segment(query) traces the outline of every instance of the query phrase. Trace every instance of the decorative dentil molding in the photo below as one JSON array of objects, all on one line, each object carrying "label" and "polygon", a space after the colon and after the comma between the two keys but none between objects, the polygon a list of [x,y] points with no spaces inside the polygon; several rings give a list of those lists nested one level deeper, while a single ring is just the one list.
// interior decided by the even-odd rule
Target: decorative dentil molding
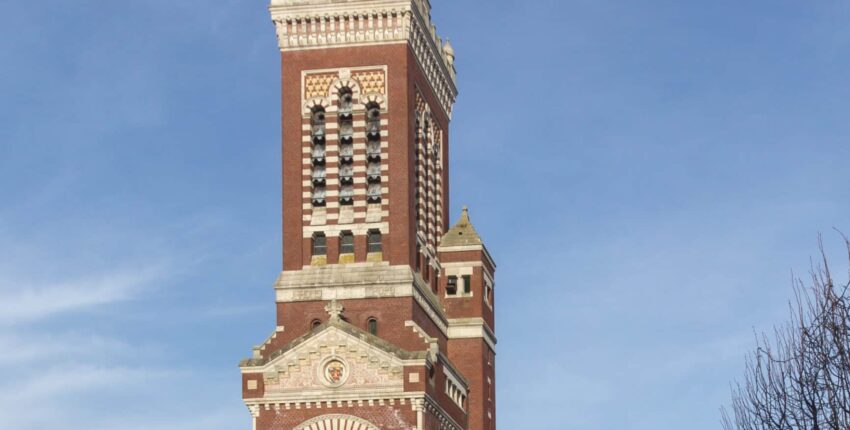
[{"label": "decorative dentil molding", "polygon": [[281,51],[407,42],[411,47],[420,66],[424,72],[446,115],[450,117],[458,93],[456,85],[456,74],[453,49],[443,43],[430,19],[430,6],[427,0],[273,0],[270,9]]}]

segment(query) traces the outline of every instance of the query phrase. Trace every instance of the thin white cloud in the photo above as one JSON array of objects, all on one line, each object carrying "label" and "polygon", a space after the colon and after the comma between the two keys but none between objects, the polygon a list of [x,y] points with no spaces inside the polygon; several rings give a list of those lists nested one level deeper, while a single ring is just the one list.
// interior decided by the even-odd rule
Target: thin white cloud
[{"label": "thin white cloud", "polygon": [[59,361],[66,363],[76,361],[90,361],[99,357],[110,357],[113,361],[116,357],[137,356],[141,353],[147,355],[151,352],[155,353],[150,346],[130,344],[123,341],[94,334],[87,334],[62,332],[58,333],[40,333],[36,331],[21,332],[17,329],[14,333],[0,331],[0,352],[0,369],[17,366],[28,366]]},{"label": "thin white cloud", "polygon": [[[34,429],[57,425],[85,412],[74,406],[75,398],[89,396],[94,393],[104,396],[117,387],[162,384],[163,379],[169,376],[169,372],[121,367],[102,367],[87,365],[63,365],[54,368],[42,369],[33,369],[21,380],[13,379],[0,385],[0,428]],[[34,411],[31,406],[37,404],[51,406]]]},{"label": "thin white cloud", "polygon": [[142,269],[127,269],[81,279],[40,286],[26,285],[26,281],[18,281],[0,278],[0,324],[13,325],[47,318],[64,313],[85,309],[100,305],[130,300],[136,297],[154,282],[163,278],[163,269],[158,267],[151,267]]},{"label": "thin white cloud", "polygon": [[125,416],[113,417],[103,423],[85,427],[91,430],[112,430],[116,429],[127,430],[217,430],[250,428],[251,419],[248,410],[243,406],[232,402],[209,408],[202,414],[198,414],[195,410],[191,410],[180,416],[157,417],[153,416],[137,417],[129,417]]},{"label": "thin white cloud", "polygon": [[241,317],[247,315],[251,315],[266,312],[273,308],[269,305],[256,303],[255,304],[213,305],[209,307],[198,310],[196,316],[219,319],[228,318]]},{"label": "thin white cloud", "polygon": [[55,398],[82,392],[91,392],[103,387],[123,386],[141,381],[149,381],[154,378],[160,378],[166,376],[168,372],[120,367],[107,367],[76,365],[64,366],[34,372],[28,379],[17,385],[16,390],[4,390],[0,396],[1,403],[20,403],[40,399]]}]

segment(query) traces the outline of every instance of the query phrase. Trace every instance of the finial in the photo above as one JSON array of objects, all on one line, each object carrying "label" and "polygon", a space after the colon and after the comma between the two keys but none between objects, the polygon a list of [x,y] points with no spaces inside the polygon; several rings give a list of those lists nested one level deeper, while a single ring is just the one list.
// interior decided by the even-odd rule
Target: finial
[{"label": "finial", "polygon": [[469,216],[469,210],[468,206],[464,205],[462,209],[461,219],[461,223],[466,223],[467,225],[470,221]]},{"label": "finial", "polygon": [[455,52],[448,38],[446,38],[446,42],[443,46],[443,51],[447,58],[450,64],[454,64],[455,58]]},{"label": "finial", "polygon": [[344,310],[344,306],[335,299],[325,306],[326,313],[327,311],[330,316],[330,321],[341,321],[341,315]]}]

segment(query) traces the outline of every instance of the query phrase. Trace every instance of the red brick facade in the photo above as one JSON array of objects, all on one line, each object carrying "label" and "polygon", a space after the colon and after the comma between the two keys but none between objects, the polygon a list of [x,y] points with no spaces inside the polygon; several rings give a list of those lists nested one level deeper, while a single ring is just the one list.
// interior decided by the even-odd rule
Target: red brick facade
[{"label": "red brick facade", "polygon": [[454,52],[436,37],[431,25],[429,0],[399,0],[392,7],[370,0],[346,0],[333,4],[274,0],[271,8],[281,48],[283,271],[275,286],[277,309],[277,331],[242,362],[243,396],[258,430],[300,430],[348,425],[362,429],[495,430],[495,336],[493,284],[495,265],[471,225],[465,210],[460,223],[449,230],[449,125],[454,97]]}]

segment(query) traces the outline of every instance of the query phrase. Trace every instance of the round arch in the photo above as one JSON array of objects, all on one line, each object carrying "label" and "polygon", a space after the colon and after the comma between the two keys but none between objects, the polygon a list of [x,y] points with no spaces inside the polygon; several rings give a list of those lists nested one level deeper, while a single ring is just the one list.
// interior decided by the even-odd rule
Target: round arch
[{"label": "round arch", "polygon": [[328,90],[328,99],[332,101],[337,101],[340,92],[346,88],[351,92],[355,106],[362,104],[361,98],[362,94],[360,83],[353,79],[336,79],[330,86]]},{"label": "round arch", "polygon": [[311,419],[295,427],[294,430],[319,430],[330,429],[363,430],[379,430],[377,426],[363,419],[354,416],[337,414],[331,414],[318,417]]},{"label": "round arch", "polygon": [[330,101],[326,98],[316,97],[307,100],[303,105],[303,115],[307,116],[311,115],[313,109],[318,108],[328,111],[331,105]]}]

